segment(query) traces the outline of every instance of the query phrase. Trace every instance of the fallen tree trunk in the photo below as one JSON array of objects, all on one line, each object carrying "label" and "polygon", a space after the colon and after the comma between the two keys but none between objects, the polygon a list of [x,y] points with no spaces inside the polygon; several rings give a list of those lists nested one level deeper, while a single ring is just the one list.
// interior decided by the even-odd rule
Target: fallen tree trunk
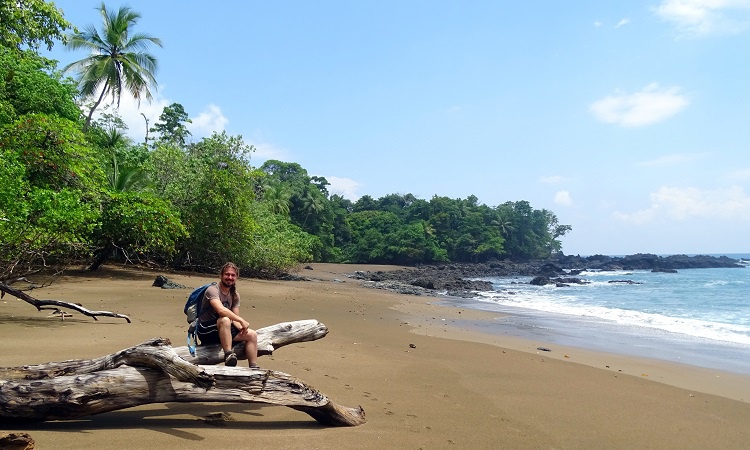
[{"label": "fallen tree trunk", "polygon": [[[0,282],[0,298],[7,293],[36,307],[40,311],[50,309],[59,311],[59,308],[65,308],[74,310],[80,313],[93,318],[94,320],[98,320],[97,316],[105,316],[125,319],[128,323],[132,323],[128,316],[107,311],[91,311],[79,304],[55,300],[39,300],[31,296],[20,290],[14,288],[5,283]],[[64,312],[60,311],[62,320],[65,316]]]},{"label": "fallen tree trunk", "polygon": [[[325,325],[313,319],[281,323],[256,330],[258,338],[258,356],[271,355],[278,348],[294,343],[313,341],[325,337],[329,331]],[[219,345],[212,346],[197,346],[195,356],[191,356],[187,346],[174,348],[175,352],[182,358],[195,364],[217,364],[223,362],[223,351]],[[243,343],[237,343],[233,349],[240,359],[246,359]]]},{"label": "fallen tree trunk", "polygon": [[[182,366],[183,363],[190,365],[195,364],[211,365],[223,362],[223,351],[219,345],[196,347],[196,356],[191,356],[187,346],[170,348],[175,354],[173,358],[160,350],[152,351],[148,346],[171,345],[168,339],[155,338],[138,346],[109,355],[89,360],[71,360],[8,368],[0,367],[0,380],[38,380],[64,376],[86,374],[116,368],[122,365],[139,366],[139,360],[133,360],[134,355],[148,352],[152,354],[150,361],[161,363],[156,368],[167,370]],[[328,330],[326,326],[314,319],[281,323],[258,329],[258,356],[271,355],[274,350],[289,344],[317,340],[327,336]],[[243,343],[239,343],[233,348],[240,359],[246,359]],[[132,352],[133,348],[140,348],[137,353]],[[161,357],[168,357],[162,361]]]},{"label": "fallen tree trunk", "polygon": [[157,338],[139,345],[96,360],[85,360],[10,368],[0,368],[0,415],[4,421],[37,421],[70,419],[112,411],[145,404],[169,402],[229,402],[262,403],[281,405],[305,412],[322,424],[337,426],[353,426],[366,422],[362,407],[351,408],[338,405],[316,390],[290,374],[269,370],[191,364],[179,356],[166,339]]}]

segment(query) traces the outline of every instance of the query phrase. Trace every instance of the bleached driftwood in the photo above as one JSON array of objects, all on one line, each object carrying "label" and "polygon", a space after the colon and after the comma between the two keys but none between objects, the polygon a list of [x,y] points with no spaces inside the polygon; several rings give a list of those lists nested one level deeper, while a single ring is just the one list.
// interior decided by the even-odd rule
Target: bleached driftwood
[{"label": "bleached driftwood", "polygon": [[[173,349],[167,339],[156,338],[137,346],[93,360],[79,360],[0,369],[0,416],[5,420],[36,421],[68,419],[107,412],[150,403],[177,402],[240,402],[282,405],[307,413],[322,424],[338,426],[353,426],[366,422],[362,407],[351,408],[338,405],[316,390],[289,374],[270,370],[191,364],[188,359],[211,364],[221,361],[218,346],[198,347],[197,357],[190,357],[187,347]],[[318,339],[326,335],[327,329],[315,320],[284,323],[258,330],[262,354],[268,354],[285,344]]]},{"label": "bleached driftwood", "polygon": [[98,320],[96,316],[105,316],[125,319],[128,323],[132,323],[128,316],[107,311],[91,311],[79,304],[55,300],[39,300],[20,290],[14,288],[5,283],[0,282],[0,297],[5,295],[6,293],[14,296],[36,307],[38,311],[46,310],[50,309],[59,311],[62,315],[61,316],[64,320],[65,314],[58,308],[66,308],[71,309]]},{"label": "bleached driftwood", "polygon": [[[318,340],[326,336],[329,331],[326,326],[314,319],[296,321],[281,323],[256,330],[258,337],[258,356],[271,355],[275,350],[288,344]],[[190,355],[188,346],[174,348],[175,352],[182,358],[194,364],[215,364],[223,362],[223,352],[220,346],[198,346],[194,357]],[[246,359],[243,343],[239,343],[233,348],[240,359]]]},{"label": "bleached driftwood", "polygon": [[[140,366],[139,360],[133,360],[132,348],[139,348],[138,354],[151,353],[153,358],[166,355],[159,347],[154,351],[149,349],[149,344],[157,347],[161,345],[170,345],[168,339],[156,338],[138,346],[120,351],[116,353],[90,360],[71,360],[10,368],[0,367],[0,380],[38,380],[66,376],[86,374],[116,368],[122,365]],[[258,356],[269,355],[275,350],[288,344],[318,340],[326,336],[329,331],[326,326],[314,319],[309,319],[276,324],[256,330],[258,337]],[[151,366],[165,370],[175,369],[184,365],[200,364],[209,365],[223,362],[223,352],[219,344],[210,346],[197,346],[195,357],[191,356],[187,346],[170,348],[175,354],[176,358],[171,357],[161,363],[161,366]],[[240,359],[245,359],[243,344],[238,343],[234,349]],[[152,361],[161,361],[159,358]]]}]

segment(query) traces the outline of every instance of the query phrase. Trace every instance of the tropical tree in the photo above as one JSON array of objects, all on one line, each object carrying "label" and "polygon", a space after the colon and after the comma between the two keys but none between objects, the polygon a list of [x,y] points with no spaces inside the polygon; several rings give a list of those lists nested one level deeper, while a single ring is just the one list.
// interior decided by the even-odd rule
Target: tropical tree
[{"label": "tropical tree", "polygon": [[313,215],[313,216],[321,212],[325,208],[324,202],[324,198],[319,194],[315,191],[307,190],[302,198],[302,209],[305,215],[304,222],[303,220],[302,227],[304,228],[310,216]]},{"label": "tropical tree", "polygon": [[177,243],[188,236],[187,231],[180,219],[178,211],[168,202],[149,193],[139,192],[112,192],[105,198],[100,226],[95,232],[99,246],[95,252],[94,259],[87,269],[95,271],[117,250],[127,259],[131,259],[137,255],[145,255],[163,262],[171,257],[176,250]]},{"label": "tropical tree", "polygon": [[28,51],[20,53],[10,49],[0,46],[0,125],[11,123],[23,115],[33,113],[42,113],[61,117],[76,122],[81,116],[80,110],[74,100],[77,91],[75,85],[67,80],[63,80],[58,72],[54,70],[54,63],[38,56]]},{"label": "tropical tree", "polygon": [[71,35],[66,45],[70,50],[85,49],[91,54],[83,59],[70,64],[63,69],[64,73],[71,70],[78,72],[77,79],[81,96],[88,97],[98,95],[88,114],[84,128],[88,128],[94,112],[106,95],[111,95],[113,100],[119,105],[123,91],[130,93],[139,103],[142,98],[152,100],[151,86],[156,87],[155,73],[157,68],[157,59],[145,51],[151,43],[162,47],[161,40],[144,33],[136,33],[132,30],[142,16],[128,7],[121,7],[115,12],[108,10],[103,2],[99,8],[103,21],[101,33],[92,25],[87,26],[84,31]]},{"label": "tropical tree", "polygon": [[75,257],[84,257],[88,250],[88,239],[100,216],[100,188],[104,183],[104,176],[99,165],[98,155],[88,146],[77,124],[65,118],[43,114],[26,114],[12,123],[0,126],[0,187],[0,279],[5,279],[10,273],[22,274],[61,263]]},{"label": "tropical tree", "polygon": [[184,108],[180,103],[173,103],[164,108],[159,120],[149,131],[158,133],[161,141],[183,146],[185,145],[187,137],[191,135],[185,124],[192,122]]},{"label": "tropical tree", "polygon": [[34,51],[38,49],[41,44],[45,45],[48,50],[52,48],[55,40],[65,40],[65,31],[71,28],[71,24],[64,19],[63,14],[53,3],[42,0],[0,0],[0,46],[13,49],[20,50],[25,46]]},{"label": "tropical tree", "polygon": [[270,211],[275,214],[279,214],[284,216],[288,216],[290,209],[290,202],[291,194],[285,185],[281,183],[275,183],[265,190],[263,198],[268,204]]}]

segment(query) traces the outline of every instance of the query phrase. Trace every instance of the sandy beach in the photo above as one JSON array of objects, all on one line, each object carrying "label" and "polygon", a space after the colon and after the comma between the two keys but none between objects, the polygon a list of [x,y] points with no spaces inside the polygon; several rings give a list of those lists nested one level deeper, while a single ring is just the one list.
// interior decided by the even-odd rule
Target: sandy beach
[{"label": "sandy beach", "polygon": [[[367,288],[345,275],[356,270],[388,270],[394,267],[311,264],[312,270],[301,269],[298,274],[312,281],[269,281],[241,277],[237,285],[242,296],[242,315],[256,328],[292,320],[317,319],[329,328],[329,334],[321,340],[287,346],[259,360],[260,367],[294,375],[342,406],[363,406],[368,423],[348,429],[321,426],[308,415],[283,406],[231,403],[189,403],[151,404],[74,420],[10,426],[0,421],[0,434],[22,431],[31,435],[38,449],[112,449],[135,448],[185,449],[222,448],[388,448],[411,449],[448,448],[567,449],[665,449],[746,448],[750,440],[750,377],[689,366],[562,347],[534,341],[480,333],[460,323],[494,319],[491,313],[432,305],[433,299]],[[97,321],[79,314],[62,322],[7,294],[0,302],[0,366],[6,367],[103,356],[156,337],[169,338],[175,346],[184,345],[186,325],[182,307],[190,290],[165,290],[150,286],[158,273],[192,288],[219,277],[186,275],[110,266],[100,273],[70,273],[52,285],[30,292],[36,298],[80,302],[90,310],[106,310],[130,316],[132,323],[104,316]],[[217,427],[200,419],[215,412],[228,412],[234,420]]]}]

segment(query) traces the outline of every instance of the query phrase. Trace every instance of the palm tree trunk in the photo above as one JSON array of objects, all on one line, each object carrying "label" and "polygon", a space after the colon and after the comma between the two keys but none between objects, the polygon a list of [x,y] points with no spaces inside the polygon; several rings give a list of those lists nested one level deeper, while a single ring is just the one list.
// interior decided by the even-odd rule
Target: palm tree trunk
[{"label": "palm tree trunk", "polygon": [[107,92],[108,83],[105,84],[99,97],[95,103],[92,107],[88,115],[85,123],[83,129],[84,132],[88,130],[93,114],[95,110],[99,105]]}]

